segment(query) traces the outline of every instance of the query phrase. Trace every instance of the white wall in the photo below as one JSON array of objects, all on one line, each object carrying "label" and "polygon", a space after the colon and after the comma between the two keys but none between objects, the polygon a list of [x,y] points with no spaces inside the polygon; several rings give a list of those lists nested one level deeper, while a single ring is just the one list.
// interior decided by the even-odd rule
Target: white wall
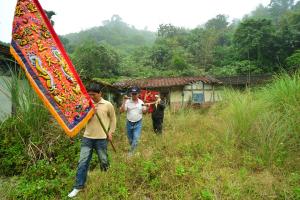
[{"label": "white wall", "polygon": [[[192,103],[192,98],[193,94],[203,94],[204,92],[204,102],[201,103],[208,103],[221,100],[220,99],[221,89],[215,87],[213,93],[213,86],[209,84],[206,84],[201,81],[198,82],[190,85],[187,85],[183,87],[172,87],[171,89],[170,98],[170,102],[172,106],[177,108]],[[183,94],[184,96],[181,95]]]},{"label": "white wall", "polygon": [[9,97],[6,96],[9,94],[6,87],[3,79],[7,79],[9,77],[6,77],[0,76],[0,121],[4,120],[7,116],[11,114],[11,102],[9,98]]}]

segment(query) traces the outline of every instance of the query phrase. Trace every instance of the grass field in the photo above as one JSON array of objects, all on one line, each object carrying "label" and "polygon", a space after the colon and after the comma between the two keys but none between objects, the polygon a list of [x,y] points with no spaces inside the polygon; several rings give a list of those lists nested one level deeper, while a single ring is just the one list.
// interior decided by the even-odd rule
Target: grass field
[{"label": "grass field", "polygon": [[[100,172],[95,154],[88,177],[87,186],[76,199],[90,199],[169,200],[187,200],[191,199],[216,200],[228,199],[232,200],[281,199],[300,200],[300,114],[300,79],[298,74],[292,77],[283,75],[271,84],[261,88],[240,92],[229,90],[224,92],[223,101],[216,104],[207,110],[185,109],[174,113],[167,109],[165,113],[164,131],[162,136],[155,135],[152,130],[150,115],[145,115],[143,121],[143,129],[137,152],[134,156],[128,157],[127,152],[129,147],[125,132],[125,114],[120,115],[118,123],[118,130],[114,137],[114,143],[117,148],[117,153],[111,152],[113,148],[109,147],[111,166],[107,173]],[[8,174],[13,170],[20,169],[18,176],[8,176],[0,181],[0,198],[5,199],[67,199],[67,194],[71,191],[74,181],[80,146],[80,137],[70,140],[55,123],[36,123],[37,118],[29,115],[25,112],[25,116],[18,117],[23,120],[29,118],[26,126],[13,126],[16,122],[12,120],[3,126],[2,130],[5,134],[5,138],[1,140],[1,155],[8,155],[0,161],[1,169]],[[28,138],[24,142],[14,143],[21,136]],[[40,113],[42,118],[47,119],[41,111],[36,111],[35,117]],[[20,135],[8,132],[12,129]],[[30,161],[26,160],[29,155]]]},{"label": "grass field", "polygon": [[[270,165],[258,155],[252,153],[250,149],[240,147],[229,141],[226,128],[228,124],[212,110],[207,113],[202,111],[185,110],[175,114],[167,112],[165,123],[164,133],[161,137],[156,135],[151,131],[150,117],[145,117],[143,132],[137,155],[127,158],[127,139],[122,128],[114,140],[118,148],[118,153],[111,153],[112,166],[108,173],[104,173],[97,169],[90,173],[86,189],[80,194],[79,199],[191,199],[299,199],[299,193],[300,179],[299,168],[287,169],[283,166]],[[299,167],[299,159],[294,163]]]}]

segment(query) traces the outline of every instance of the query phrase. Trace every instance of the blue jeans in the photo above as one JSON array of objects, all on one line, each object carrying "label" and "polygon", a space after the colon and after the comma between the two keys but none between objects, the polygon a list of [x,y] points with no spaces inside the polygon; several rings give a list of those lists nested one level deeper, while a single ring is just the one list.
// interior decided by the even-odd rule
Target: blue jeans
[{"label": "blue jeans", "polygon": [[80,159],[79,159],[76,177],[76,182],[74,188],[78,189],[82,189],[84,186],[87,178],[87,174],[89,166],[90,161],[92,157],[93,149],[95,149],[97,153],[100,163],[100,168],[102,171],[106,171],[108,169],[109,165],[108,157],[107,152],[107,140],[105,139],[92,139],[83,137],[81,141]]},{"label": "blue jeans", "polygon": [[141,134],[142,124],[142,120],[140,120],[136,122],[131,122],[127,120],[126,126],[127,128],[127,135],[131,149],[129,150],[132,152],[134,151],[138,143],[139,138]]}]

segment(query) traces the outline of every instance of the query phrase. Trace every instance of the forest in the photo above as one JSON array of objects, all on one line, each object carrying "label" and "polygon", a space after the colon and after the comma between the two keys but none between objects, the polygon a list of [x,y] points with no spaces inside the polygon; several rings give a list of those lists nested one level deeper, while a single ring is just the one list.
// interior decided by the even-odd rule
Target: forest
[{"label": "forest", "polygon": [[292,72],[299,68],[300,52],[300,2],[296,3],[292,0],[274,0],[267,6],[260,5],[242,19],[237,19],[230,22],[227,15],[220,14],[209,20],[204,24],[192,29],[177,27],[171,24],[161,24],[156,33],[145,30],[139,30],[123,21],[121,17],[117,15],[112,16],[110,20],[103,21],[103,26],[96,27],[76,33],[60,36],[62,42],[81,76],[86,79],[97,77],[112,80],[125,79],[131,77],[180,76],[202,75],[225,76],[244,74],[256,74],[275,73],[284,71]]}]

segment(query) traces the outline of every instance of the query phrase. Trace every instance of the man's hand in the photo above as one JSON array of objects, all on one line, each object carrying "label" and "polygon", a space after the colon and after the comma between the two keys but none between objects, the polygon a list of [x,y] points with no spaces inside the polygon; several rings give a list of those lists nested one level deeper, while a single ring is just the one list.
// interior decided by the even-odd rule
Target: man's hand
[{"label": "man's hand", "polygon": [[128,99],[129,99],[131,98],[126,95],[124,95],[123,98],[122,104],[120,108],[119,109],[121,113],[124,112],[125,112],[125,104]]},{"label": "man's hand", "polygon": [[109,132],[108,135],[107,139],[110,141],[112,141],[112,138],[113,132]]},{"label": "man's hand", "polygon": [[126,95],[123,96],[123,101],[127,101],[125,100],[130,99],[130,97]]}]

